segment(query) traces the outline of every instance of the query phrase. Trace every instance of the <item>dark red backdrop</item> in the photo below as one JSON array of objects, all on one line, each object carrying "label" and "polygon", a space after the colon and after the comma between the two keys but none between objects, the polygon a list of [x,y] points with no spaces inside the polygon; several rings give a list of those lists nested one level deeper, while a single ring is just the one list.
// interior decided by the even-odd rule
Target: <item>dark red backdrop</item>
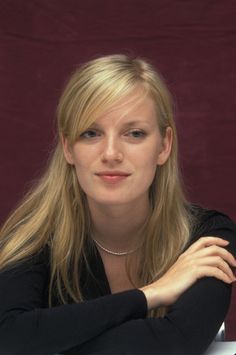
[{"label": "dark red backdrop", "polygon": [[[0,2],[0,102],[1,112],[0,127],[1,131],[0,148],[1,152],[0,163],[1,168],[0,189],[1,198],[0,219],[3,220],[26,190],[30,182],[37,177],[44,164],[52,144],[54,126],[52,122],[57,101],[65,80],[75,67],[82,62],[100,55],[123,52],[150,58],[164,75],[175,98],[177,121],[180,143],[181,164],[188,192],[191,200],[204,206],[221,210],[236,220],[236,169],[235,164],[236,138],[236,19],[236,0],[115,0],[23,0],[5,0]],[[227,321],[227,339],[236,339],[236,302],[234,293],[231,308]]]}]

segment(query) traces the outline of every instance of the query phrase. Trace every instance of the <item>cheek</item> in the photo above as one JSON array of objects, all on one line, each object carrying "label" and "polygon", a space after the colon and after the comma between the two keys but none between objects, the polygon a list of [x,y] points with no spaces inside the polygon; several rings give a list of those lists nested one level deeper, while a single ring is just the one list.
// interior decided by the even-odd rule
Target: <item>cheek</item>
[{"label": "cheek", "polygon": [[86,150],[84,150],[78,147],[77,146],[74,150],[73,155],[73,162],[78,176],[79,175],[84,174],[91,164],[90,161],[91,160],[90,156]]},{"label": "cheek", "polygon": [[83,190],[86,190],[89,183],[88,174],[90,164],[89,163],[88,159],[86,159],[86,155],[81,154],[79,159],[78,157],[74,158],[74,166],[76,173],[78,181],[80,185]]},{"label": "cheek", "polygon": [[94,182],[89,178],[88,172],[85,166],[76,164],[78,165],[75,165],[75,169],[78,182],[78,183],[83,191],[88,196],[93,189]]},{"label": "cheek", "polygon": [[140,183],[144,185],[148,188],[150,186],[154,179],[157,168],[157,154],[153,154],[153,152],[143,152],[143,154],[140,154],[138,162],[137,171],[139,178]]},{"label": "cheek", "polygon": [[158,153],[159,151],[157,146],[155,149],[146,149],[140,150],[138,155],[137,156],[137,162],[140,166],[140,168],[147,169],[148,171],[153,170],[151,171],[156,170],[158,157]]}]

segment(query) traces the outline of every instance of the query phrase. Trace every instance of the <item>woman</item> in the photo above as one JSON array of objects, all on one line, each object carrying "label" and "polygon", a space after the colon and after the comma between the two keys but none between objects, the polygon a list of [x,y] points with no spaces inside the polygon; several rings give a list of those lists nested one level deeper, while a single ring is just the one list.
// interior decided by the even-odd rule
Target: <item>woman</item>
[{"label": "woman", "polygon": [[96,59],[84,65],[72,75],[61,97],[58,108],[58,142],[45,174],[3,226],[0,241],[0,353],[5,355],[12,354],[48,355],[53,353],[75,354],[201,354],[214,338],[226,314],[230,301],[231,283],[236,280],[231,268],[236,267],[235,224],[221,212],[207,210],[190,204],[185,198],[178,169],[177,156],[177,140],[170,95],[160,75],[145,60],[129,58],[123,55],[113,55]]}]

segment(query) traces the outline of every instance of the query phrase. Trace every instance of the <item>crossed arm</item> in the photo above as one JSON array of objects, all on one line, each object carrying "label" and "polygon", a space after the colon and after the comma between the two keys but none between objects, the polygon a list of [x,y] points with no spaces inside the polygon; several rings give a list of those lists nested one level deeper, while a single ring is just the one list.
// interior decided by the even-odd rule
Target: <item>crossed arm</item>
[{"label": "crossed arm", "polygon": [[[205,350],[213,339],[225,317],[230,303],[231,284],[214,276],[201,277],[190,285],[171,305],[167,314],[164,318],[146,318],[148,307],[154,306],[148,300],[145,290],[132,290],[102,297],[77,304],[64,305],[48,309],[45,301],[44,293],[48,280],[48,270],[45,260],[40,259],[32,263],[31,261],[16,268],[0,273],[0,353],[6,355],[51,355],[57,353],[83,355],[88,354],[111,355],[151,354],[180,355],[199,355]],[[226,248],[236,256],[236,229],[234,224],[226,218],[221,217],[221,220],[217,227],[213,222],[201,235],[208,235],[219,236],[231,242]],[[226,267],[225,272],[229,274]]]}]

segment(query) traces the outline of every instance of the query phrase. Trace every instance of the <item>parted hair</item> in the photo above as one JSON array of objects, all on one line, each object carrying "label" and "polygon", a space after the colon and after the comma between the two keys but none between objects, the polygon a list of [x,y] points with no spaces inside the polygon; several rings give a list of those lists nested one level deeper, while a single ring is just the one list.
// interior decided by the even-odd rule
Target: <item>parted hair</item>
[{"label": "parted hair", "polygon": [[[52,294],[56,294],[61,303],[67,303],[68,297],[75,302],[80,302],[84,300],[80,284],[82,261],[89,268],[86,250],[86,243],[91,233],[92,223],[86,196],[80,185],[73,165],[68,164],[64,156],[61,138],[67,138],[68,142],[73,145],[81,134],[102,114],[111,108],[117,101],[138,90],[138,101],[147,95],[152,98],[155,104],[157,121],[163,138],[167,127],[171,127],[173,132],[173,139],[171,153],[165,164],[157,167],[154,179],[149,189],[150,213],[142,231],[145,236],[142,251],[142,266],[139,271],[138,284],[134,283],[134,287],[140,287],[148,284],[161,277],[176,260],[187,244],[189,240],[193,223],[193,216],[188,209],[190,205],[185,195],[181,174],[179,170],[177,133],[173,115],[173,102],[164,80],[160,74],[148,61],[141,58],[134,58],[121,54],[98,57],[79,67],[70,77],[60,98],[57,110],[57,134],[55,147],[50,157],[44,172],[0,229],[0,269],[11,267],[40,252],[43,248],[48,247],[50,251],[50,268],[49,305],[52,305]],[[163,316],[166,311],[165,307],[149,312],[153,316]]]}]

